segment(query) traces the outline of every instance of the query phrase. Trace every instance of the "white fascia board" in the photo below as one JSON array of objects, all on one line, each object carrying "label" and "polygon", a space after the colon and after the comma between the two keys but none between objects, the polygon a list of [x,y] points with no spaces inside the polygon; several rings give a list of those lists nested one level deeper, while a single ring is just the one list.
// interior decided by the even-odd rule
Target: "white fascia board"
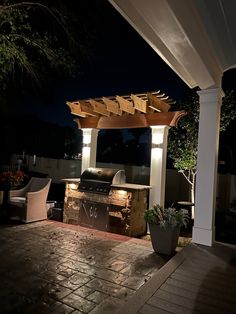
[{"label": "white fascia board", "polygon": [[235,14],[236,8],[236,1],[227,1],[213,0],[215,1],[197,0],[195,4],[203,22],[208,36],[211,40],[215,52],[217,52],[217,55],[223,70],[225,71],[231,68],[236,68],[236,32],[235,34],[236,24]]},{"label": "white fascia board", "polygon": [[183,65],[185,66],[184,60],[186,59],[190,61],[190,65],[185,65],[188,70],[199,84],[198,85],[203,89],[219,84],[223,73],[223,69],[218,53],[214,48],[212,40],[212,36],[209,36],[205,23],[202,19],[200,14],[199,9],[196,5],[197,1],[193,0],[182,1],[181,4],[174,0],[163,0],[168,8],[169,14],[173,16],[173,20],[176,20],[177,33],[182,35],[188,43],[186,50],[186,58],[182,58]]},{"label": "white fascia board", "polygon": [[[212,64],[213,72],[209,70],[207,62],[201,56],[191,41],[191,33],[188,37],[185,31],[171,6],[174,1],[170,1],[170,6],[167,0],[147,0],[143,1],[139,0],[109,0],[110,2],[120,13],[135,29],[144,39],[159,55],[177,74],[188,86],[192,88],[198,86],[201,88],[207,88],[218,84],[219,77],[221,80],[221,71],[216,63],[212,63],[212,58],[208,58]],[[179,6],[181,7],[181,3],[186,4],[189,0],[186,2],[181,2],[177,1]],[[193,18],[186,13],[189,20]],[[178,8],[177,12],[181,12],[181,8]]]},{"label": "white fascia board", "polygon": [[162,42],[150,26],[146,22],[129,0],[108,0],[114,7],[139,34],[152,48],[179,77],[191,88],[196,87],[197,83],[192,79],[191,75],[187,72],[185,70],[179,63],[168,49]]}]

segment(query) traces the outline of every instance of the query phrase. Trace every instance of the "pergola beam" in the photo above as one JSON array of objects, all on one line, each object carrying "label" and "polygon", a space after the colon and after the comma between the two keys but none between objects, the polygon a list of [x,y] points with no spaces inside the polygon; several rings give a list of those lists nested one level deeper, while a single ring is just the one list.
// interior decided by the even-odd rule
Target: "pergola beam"
[{"label": "pergola beam", "polygon": [[110,114],[103,103],[101,103],[92,99],[89,100],[89,101],[93,108],[93,111],[97,113],[105,116],[109,116]]},{"label": "pergola beam", "polygon": [[125,112],[133,115],[135,113],[135,109],[132,102],[129,101],[123,97],[119,96],[117,96],[116,99],[118,102],[120,106],[120,109]]},{"label": "pergola beam", "polygon": [[86,114],[84,113],[82,113],[81,108],[79,104],[75,102],[68,102],[70,101],[66,102],[69,107],[71,111],[71,113],[72,111],[74,115],[82,117],[86,117]]},{"label": "pergola beam", "polygon": [[100,117],[94,117],[78,118],[73,120],[78,124],[78,128],[82,128],[83,129],[87,128],[106,129],[112,129],[135,128],[139,128],[153,126],[161,125],[172,126],[176,126],[179,119],[187,114],[185,111],[175,111],[171,112],[165,112],[142,114],[138,113],[133,115],[129,115],[115,116],[115,115],[107,117],[102,116]]},{"label": "pergola beam", "polygon": [[79,105],[82,113],[86,115],[95,117],[99,115],[94,111],[89,102],[83,101],[79,101]]},{"label": "pergola beam", "polygon": [[133,115],[138,112],[147,113],[153,113],[153,110],[160,112],[166,112],[170,109],[170,105],[174,103],[172,99],[167,96],[159,91],[152,92],[119,96],[106,97],[90,99],[86,99],[67,102],[67,104],[70,108],[72,114],[83,117],[95,117],[104,116],[106,117],[112,115],[120,116],[125,115]]},{"label": "pergola beam", "polygon": [[149,107],[157,111],[168,112],[170,108],[170,105],[163,100],[163,98],[161,98],[161,99],[155,96],[150,93],[147,94],[149,103]]},{"label": "pergola beam", "polygon": [[108,111],[116,115],[121,115],[122,113],[121,109],[119,108],[119,104],[116,102],[106,97],[103,97],[102,99],[106,106],[107,111]]},{"label": "pergola beam", "polygon": [[134,103],[134,105],[135,109],[141,112],[146,113],[147,111],[147,100],[143,100],[143,99],[133,94],[131,94],[131,97]]}]

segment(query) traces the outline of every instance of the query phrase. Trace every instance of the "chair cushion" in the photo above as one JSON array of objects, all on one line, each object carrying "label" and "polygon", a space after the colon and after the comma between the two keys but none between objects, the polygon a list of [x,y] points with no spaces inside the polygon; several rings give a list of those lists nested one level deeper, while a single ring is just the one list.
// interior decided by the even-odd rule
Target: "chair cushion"
[{"label": "chair cushion", "polygon": [[49,179],[47,178],[32,178],[30,182],[30,183],[29,187],[28,192],[35,192],[41,190],[49,183]]},{"label": "chair cushion", "polygon": [[24,204],[26,200],[26,198],[24,197],[11,197],[10,200],[11,204],[12,203]]}]

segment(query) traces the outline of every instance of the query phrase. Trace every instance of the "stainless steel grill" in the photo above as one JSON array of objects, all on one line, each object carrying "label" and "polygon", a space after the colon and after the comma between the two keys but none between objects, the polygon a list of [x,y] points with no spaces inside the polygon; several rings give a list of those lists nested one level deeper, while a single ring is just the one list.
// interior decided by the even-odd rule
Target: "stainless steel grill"
[{"label": "stainless steel grill", "polygon": [[[130,236],[138,236],[144,234],[146,230],[146,224],[144,218],[144,212],[147,207],[148,201],[149,186],[145,186],[126,183],[124,170],[105,168],[87,168],[82,174],[80,178],[74,181],[68,180],[66,187],[63,221],[67,223],[79,224],[79,225],[105,231],[113,232]],[[71,181],[76,183],[72,188]]]},{"label": "stainless steel grill", "polygon": [[[79,214],[78,221],[80,225],[88,227],[92,227],[101,230],[108,230],[109,226],[109,193],[112,187],[112,186],[125,183],[125,174],[124,170],[113,169],[107,168],[94,168],[90,167],[85,170],[82,174],[80,178],[80,182],[78,188],[79,192],[89,192],[89,194],[85,194],[80,201],[80,209]],[[98,193],[100,196],[95,197]]]},{"label": "stainless steel grill", "polygon": [[82,174],[80,178],[79,188],[78,186],[79,191],[96,193],[101,194],[109,194],[112,185],[120,184],[124,184],[125,182],[125,174],[124,170],[105,168],[96,168],[90,167],[85,170]]}]

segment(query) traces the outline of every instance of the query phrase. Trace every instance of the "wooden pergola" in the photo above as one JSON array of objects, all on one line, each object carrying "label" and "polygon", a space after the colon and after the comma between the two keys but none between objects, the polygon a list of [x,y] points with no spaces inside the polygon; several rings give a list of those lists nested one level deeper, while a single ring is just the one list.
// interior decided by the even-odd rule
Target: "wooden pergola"
[{"label": "wooden pergola", "polygon": [[72,101],[68,101],[67,104],[70,108],[72,114],[78,117],[74,120],[77,124],[79,129],[82,129],[83,135],[82,161],[81,170],[82,173],[87,167],[96,167],[97,134],[99,129],[114,129],[151,127],[152,137],[151,162],[150,169],[150,183],[151,189],[149,195],[149,204],[157,203],[164,206],[165,196],[166,160],[167,150],[167,140],[169,127],[176,126],[177,122],[182,116],[186,115],[186,111],[169,111],[174,101],[164,94],[158,91],[139,94],[134,94],[121,96],[105,97]]},{"label": "wooden pergola", "polygon": [[79,117],[74,120],[78,124],[78,128],[84,129],[89,128],[101,129],[132,128],[137,128],[162,125],[171,126],[175,126],[180,118],[187,113],[183,111],[169,111],[171,107],[175,102],[167,96],[159,91],[149,92],[141,94],[134,94],[119,96],[105,97],[72,101],[68,101],[67,104],[70,108],[72,114]]}]

